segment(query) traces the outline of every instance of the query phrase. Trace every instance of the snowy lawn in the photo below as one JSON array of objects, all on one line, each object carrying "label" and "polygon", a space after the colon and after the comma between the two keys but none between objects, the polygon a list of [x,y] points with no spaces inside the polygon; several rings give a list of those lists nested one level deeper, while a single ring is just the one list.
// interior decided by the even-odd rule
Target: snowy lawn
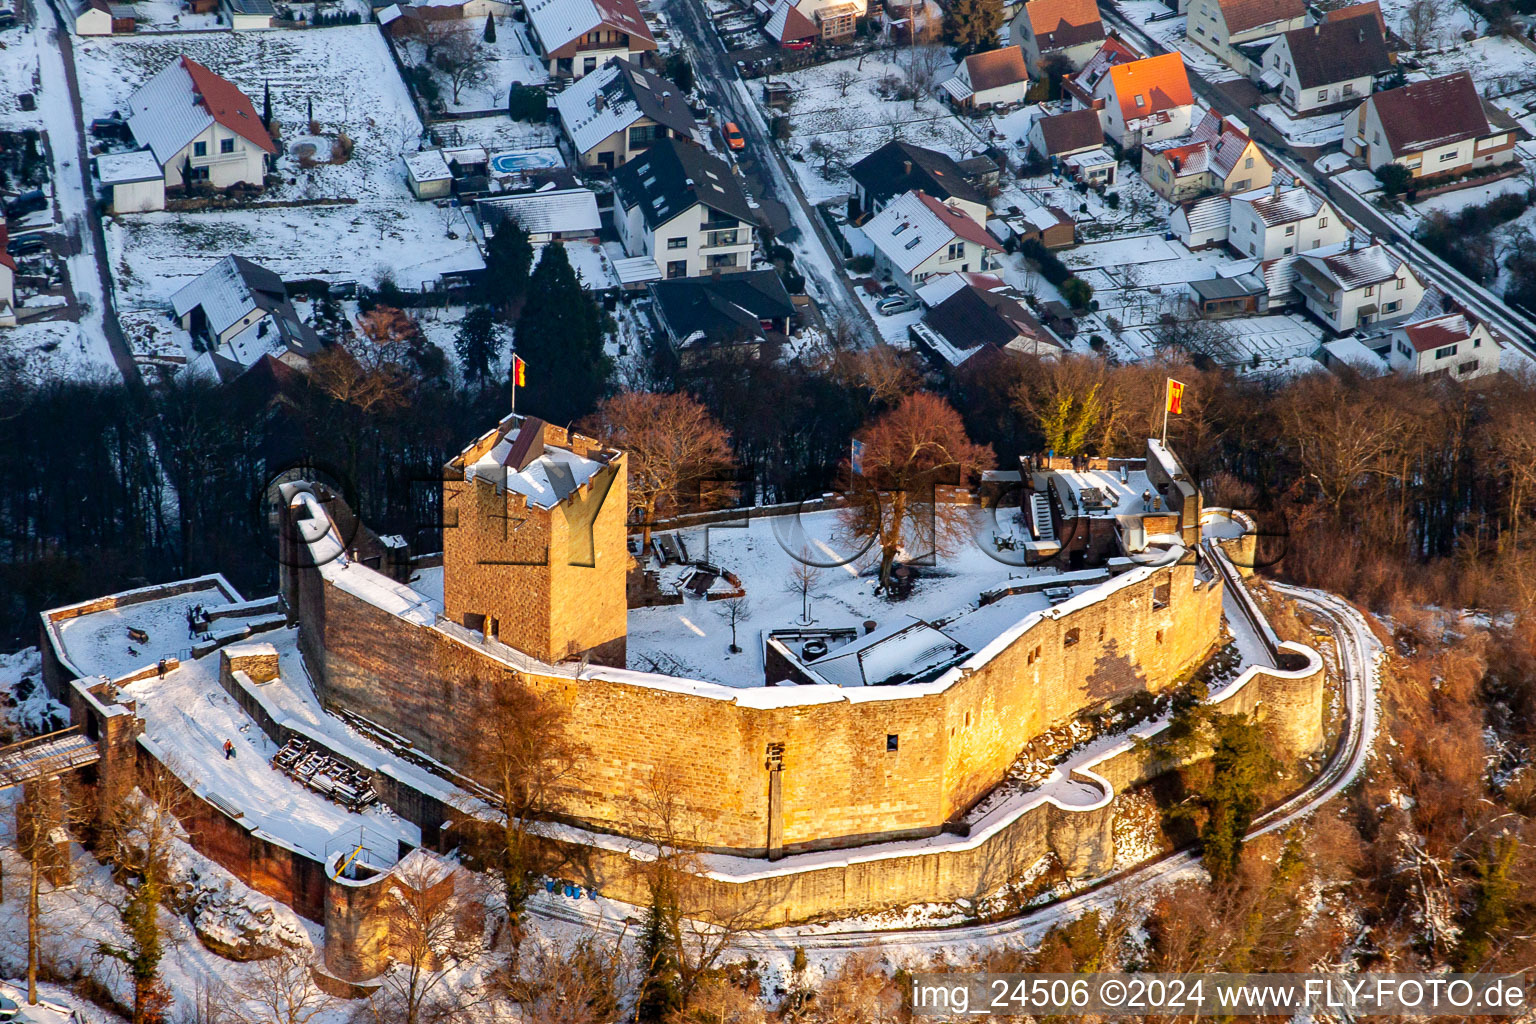
[{"label": "snowy lawn", "polygon": [[483,146],[493,155],[499,152],[547,148],[555,145],[559,134],[558,128],[555,124],[520,122],[501,115],[437,123],[432,130],[445,146]]},{"label": "snowy lawn", "polygon": [[[906,76],[906,58],[880,53],[811,67],[774,77],[790,84],[793,103],[787,112],[764,109],[765,120],[786,112],[790,119],[791,137],[786,147],[791,166],[807,196],[814,204],[851,195],[855,188],[845,169],[888,142],[899,139],[960,158],[978,153],[987,145],[984,127],[957,116],[934,95],[925,95],[916,102],[881,98],[878,85],[887,75],[903,81]],[[810,151],[816,142],[832,147],[834,155],[828,164]],[[952,74],[953,64],[949,61],[934,74],[936,84]],[[845,72],[852,76],[845,93],[838,77]],[[761,103],[761,90],[753,88],[754,99]]]},{"label": "snowy lawn", "polygon": [[1290,144],[1303,147],[1318,147],[1341,142],[1346,132],[1344,121],[1349,112],[1342,110],[1334,113],[1308,117],[1296,117],[1277,103],[1265,103],[1255,109],[1254,114],[1272,126],[1283,135]]},{"label": "snowy lawn", "polygon": [[[147,80],[183,53],[240,86],[260,114],[266,83],[270,82],[273,116],[282,126],[283,154],[277,167],[284,183],[262,195],[265,200],[333,198],[382,199],[409,204],[399,155],[417,149],[423,129],[377,26],[363,25],[306,30],[206,33],[80,40],[75,46],[85,120],[126,109],[128,97]],[[328,138],[344,132],[355,145],[350,160],[302,169],[291,145],[306,134],[311,100],[315,119]]]},{"label": "snowy lawn", "polygon": [[[484,18],[473,18],[454,24],[472,39],[478,50],[487,56],[487,65],[480,81],[463,84],[455,101],[451,80],[442,71],[434,71],[444,109],[455,112],[499,110],[505,113],[511,82],[528,85],[544,84],[549,78],[547,67],[534,55],[536,51],[528,39],[526,26],[510,18],[498,19],[496,23],[496,42],[483,42]],[[403,39],[401,43],[402,57],[410,66],[424,63],[424,48],[419,40]]]},{"label": "snowy lawn", "polygon": [[[1055,570],[1022,567],[1022,551],[998,551],[992,544],[993,534],[1026,535],[1026,529],[1013,521],[1012,510],[970,510],[973,543],[963,544],[952,556],[939,558],[937,567],[923,569],[911,597],[896,602],[877,595],[877,551],[853,558],[861,546],[842,538],[837,512],[811,512],[798,517],[755,518],[742,527],[720,526],[681,532],[689,555],[734,573],[741,579],[751,610],[737,626],[737,641],[744,653],[730,654],[731,627],[720,615],[723,604],[689,598],[684,604],[630,610],[628,660],[631,669],[661,671],[733,686],[752,687],[764,685],[762,631],[791,628],[802,619],[802,596],[789,586],[800,551],[804,560],[819,563],[810,601],[810,617],[818,627],[861,627],[867,619],[887,625],[912,616],[937,624],[974,651],[1031,611],[1047,604],[1040,595],[1020,595],[977,610],[979,594],[1017,577],[1055,574]],[[662,570],[663,582],[674,579],[681,571],[675,564]]]}]

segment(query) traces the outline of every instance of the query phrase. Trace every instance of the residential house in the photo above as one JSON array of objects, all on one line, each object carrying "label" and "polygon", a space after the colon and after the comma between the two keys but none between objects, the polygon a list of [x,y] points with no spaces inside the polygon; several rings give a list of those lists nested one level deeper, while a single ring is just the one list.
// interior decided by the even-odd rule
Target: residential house
[{"label": "residential house", "polygon": [[1074,109],[1093,109],[1098,113],[1102,130],[1108,138],[1126,148],[1186,135],[1192,126],[1195,104],[1182,58],[1177,52],[1136,59],[1118,39],[1110,39],[1079,73],[1064,80],[1064,87],[1072,98]]},{"label": "residential house", "polygon": [[16,325],[14,285],[18,267],[14,259],[7,251],[8,240],[8,228],[0,216],[0,326],[12,326]]},{"label": "residential house", "polygon": [[488,16],[499,18],[512,16],[514,4],[508,0],[421,0],[417,3],[399,3],[390,5],[405,21],[397,30],[393,18],[387,19],[381,9],[379,16],[379,22],[392,28],[392,35],[404,31],[419,30],[422,22],[474,20],[482,22]]},{"label": "residential house", "polygon": [[279,276],[237,255],[228,255],[172,296],[173,313],[182,328],[192,334],[194,349],[202,354],[188,366],[201,362],[221,379],[232,379],[269,352],[290,366],[301,367],[323,347],[313,329],[302,323]]},{"label": "residential house", "polygon": [[[250,101],[236,86],[190,58],[181,55],[140,87],[128,98],[129,128],[138,144],[149,149],[161,169],[166,188],[201,183],[219,188],[246,185],[262,188],[269,158],[277,153],[277,148]],[[183,174],[190,174],[190,182],[184,182]]]},{"label": "residential house", "polygon": [[73,21],[76,34],[82,36],[91,36],[133,33],[136,29],[137,11],[130,4],[110,3],[105,0],[79,0],[73,7]]},{"label": "residential house", "polygon": [[1349,242],[1301,253],[1294,261],[1295,276],[1294,285],[1308,309],[1331,329],[1341,333],[1373,323],[1407,316],[1416,309],[1424,295],[1424,285],[1407,265],[1382,244],[1361,245],[1351,238]]},{"label": "residential house", "polygon": [[1225,193],[1186,201],[1175,208],[1169,219],[1169,230],[1190,250],[1199,250],[1215,245],[1227,243],[1229,237],[1231,197]]},{"label": "residential house", "polygon": [[770,268],[723,275],[658,281],[650,285],[656,311],[673,349],[686,361],[690,354],[709,348],[732,345],[756,345],[786,339],[795,307],[776,271]]},{"label": "residential house", "polygon": [[1256,190],[1232,197],[1230,211],[1229,246],[1239,255],[1266,261],[1337,245],[1349,239],[1349,229],[1341,216],[1317,193],[1298,185],[1287,187],[1276,181],[1272,188]]},{"label": "residential house", "polygon": [[1080,109],[1065,113],[1037,118],[1030,127],[1027,139],[1033,151],[1053,161],[1076,179],[1095,185],[1113,184],[1116,178],[1118,164],[1113,155],[1104,145],[1104,136],[1097,112],[1091,109]]},{"label": "residential house", "polygon": [[875,249],[877,269],[911,294],[929,277],[940,273],[994,270],[995,254],[1002,252],[1002,246],[959,205],[944,202],[921,191],[912,191],[894,199],[861,228]]},{"label": "residential house", "polygon": [[1280,34],[1303,27],[1306,23],[1306,0],[1190,0],[1186,31],[1189,38],[1241,74],[1257,76],[1255,69],[1261,67],[1264,53]]},{"label": "residential house", "polygon": [[236,30],[267,29],[273,27],[275,10],[271,0],[222,0],[224,8],[232,29]]},{"label": "residential house", "polygon": [[626,164],[614,174],[616,227],[630,257],[652,256],[667,279],[695,277],[717,272],[738,272],[750,269],[754,238],[755,213],[728,164],[694,144],[667,139],[651,147],[644,155]]},{"label": "residential house", "polygon": [[793,49],[803,49],[820,37],[820,31],[815,23],[798,9],[791,0],[780,0],[770,8],[763,27],[764,33],[781,46]]},{"label": "residential house", "polygon": [[1302,115],[1349,102],[1355,102],[1372,93],[1375,77],[1392,69],[1392,57],[1376,17],[1354,17],[1323,22],[1284,33],[1264,52],[1261,77],[1262,84],[1278,90],[1284,105]]},{"label": "residential house", "polygon": [[1142,177],[1160,194],[1174,202],[1212,191],[1235,193],[1269,185],[1273,176],[1273,168],[1260,148],[1250,138],[1243,122],[1208,111],[1188,137],[1147,144],[1142,149]]},{"label": "residential house", "polygon": [[118,214],[163,210],[165,206],[165,182],[163,172],[153,153],[147,149],[123,153],[104,153],[94,158],[98,179],[107,195],[113,213]]},{"label": "residential house", "polygon": [[859,20],[866,16],[868,9],[867,0],[798,0],[795,5],[797,12],[809,21],[816,29],[817,37],[823,42],[833,42],[849,38],[856,33]]},{"label": "residential house", "polygon": [[961,274],[945,274],[922,288],[923,297],[931,304],[920,320],[909,327],[909,336],[942,369],[952,369],[980,355],[993,355],[1004,352],[1025,355],[1056,356],[1064,350],[1061,342],[1047,331],[1022,303],[1003,291],[980,286]]},{"label": "residential house", "polygon": [[508,219],[517,223],[528,233],[530,242],[535,245],[555,241],[567,242],[594,238],[599,234],[601,222],[595,193],[585,188],[547,189],[520,194],[504,195],[478,199],[474,205],[480,221],[492,228],[492,234]]},{"label": "residential house", "polygon": [[1386,358],[1392,368],[1424,376],[1444,375],[1459,381],[1469,380],[1498,372],[1501,346],[1484,324],[1458,311],[1402,325],[1384,337],[1387,347],[1376,351]]},{"label": "residential house", "polygon": [[613,57],[638,62],[643,54],[656,51],[657,44],[635,0],[525,0],[524,7],[533,41],[546,61],[551,77],[579,78],[596,70]]},{"label": "residential house", "polygon": [[855,184],[858,207],[863,214],[875,214],[893,199],[910,191],[919,190],[944,202],[957,205],[980,224],[985,225],[988,209],[987,198],[970,180],[955,161],[944,153],[900,141],[891,141],[855,163],[849,170]]},{"label": "residential house", "polygon": [[694,139],[698,127],[680,90],[671,82],[640,68],[632,62],[615,57],[593,74],[586,75],[556,96],[556,107],[564,133],[560,144],[572,161],[584,167],[617,168],[642,153],[655,142],[669,138]]},{"label": "residential house", "polygon": [[1031,0],[1022,6],[1011,22],[1010,41],[1022,48],[1030,73],[1037,78],[1046,78],[1046,64],[1059,63],[1069,71],[1078,71],[1097,52],[1106,37],[1096,0]]},{"label": "residential house", "polygon": [[1370,95],[1346,120],[1345,153],[1362,160],[1372,172],[1392,162],[1407,167],[1414,179],[1460,174],[1478,168],[1492,168],[1514,161],[1517,126],[1504,112],[1480,98],[1470,72],[1459,72]]},{"label": "residential house", "polygon": [[1030,81],[1022,50],[1016,45],[967,56],[959,62],[954,75],[940,86],[954,105],[967,109],[983,109],[1012,105],[1023,102],[1028,92]]},{"label": "residential house", "polygon": [[401,159],[406,169],[406,183],[413,196],[419,200],[433,200],[447,197],[451,194],[454,177],[440,149],[429,149],[403,155]]}]

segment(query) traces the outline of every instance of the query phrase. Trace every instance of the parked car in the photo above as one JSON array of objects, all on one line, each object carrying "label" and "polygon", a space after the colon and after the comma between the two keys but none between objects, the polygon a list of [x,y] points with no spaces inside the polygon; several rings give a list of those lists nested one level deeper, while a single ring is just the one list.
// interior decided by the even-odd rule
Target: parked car
[{"label": "parked car", "polygon": [[41,190],[32,190],[20,194],[5,203],[5,215],[9,218],[20,217],[30,213],[48,209],[49,203],[46,194]]},{"label": "parked car", "polygon": [[89,132],[95,138],[131,139],[131,133],[127,121],[121,117],[113,116],[95,119],[90,123]]},{"label": "parked car", "polygon": [[905,291],[900,285],[893,282],[885,285],[881,290],[882,296],[889,297],[900,296],[905,295]]},{"label": "parked car", "polygon": [[813,45],[811,40],[805,39],[799,40],[792,40],[784,42],[782,45],[785,50],[797,51],[809,49]]},{"label": "parked car", "polygon": [[10,8],[0,8],[0,29],[14,27],[17,23],[17,18],[15,10]]},{"label": "parked car", "polygon": [[47,236],[40,234],[28,234],[10,240],[7,244],[7,253],[12,256],[25,256],[45,251],[50,246]]},{"label": "parked car", "polygon": [[734,122],[726,122],[722,132],[726,144],[732,151],[739,151],[745,149],[745,139],[738,125]]},{"label": "parked car", "polygon": [[918,309],[920,305],[919,299],[911,296],[903,295],[882,300],[876,304],[876,311],[882,315],[893,315],[907,312]]}]

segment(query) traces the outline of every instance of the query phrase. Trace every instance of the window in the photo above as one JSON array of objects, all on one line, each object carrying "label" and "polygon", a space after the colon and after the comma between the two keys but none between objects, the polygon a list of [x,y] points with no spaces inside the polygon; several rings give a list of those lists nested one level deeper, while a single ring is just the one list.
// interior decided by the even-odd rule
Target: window
[{"label": "window", "polygon": [[899,736],[895,734],[888,734],[886,737],[886,748],[887,752],[896,752],[898,749]]},{"label": "window", "polygon": [[1374,285],[1369,285],[1365,287],[1363,294],[1366,297],[1370,297],[1374,295],[1375,289]]},{"label": "window", "polygon": [[1383,307],[1384,312],[1389,313],[1397,311],[1401,304],[1400,300],[1393,300],[1393,301],[1386,303]]},{"label": "window", "polygon": [[1152,605],[1154,609],[1166,608],[1169,604],[1171,599],[1171,583],[1162,583],[1154,587],[1152,599]]},{"label": "window", "polygon": [[234,139],[222,139],[220,142],[220,154],[232,154],[234,151]]},{"label": "window", "polygon": [[1254,158],[1250,156],[1245,159],[1245,168],[1250,169],[1254,167],[1255,163]]},{"label": "window", "polygon": [[1098,634],[1097,638],[1099,643],[1102,644],[1105,639],[1105,626],[1101,625],[1098,630]]},{"label": "window", "polygon": [[1464,375],[1476,370],[1478,364],[1476,360],[1470,360],[1459,364],[1456,371],[1457,375]]},{"label": "window", "polygon": [[1328,227],[1328,222],[1326,216],[1320,216],[1318,222],[1319,228]]},{"label": "window", "polygon": [[1134,98],[1135,106],[1139,108],[1145,105],[1145,97],[1141,94],[1136,94]]},{"label": "window", "polygon": [[1288,255],[1292,254],[1294,250],[1294,246],[1288,245],[1283,248],[1283,255]]},{"label": "window", "polygon": [[670,279],[682,278],[687,276],[687,260],[668,261],[667,268],[667,278]]},{"label": "window", "polygon": [[672,237],[667,240],[667,249],[683,249],[687,247],[687,237]]},{"label": "window", "polygon": [[1458,158],[1459,154],[1455,149],[1449,152],[1441,154],[1438,159],[1441,164]]},{"label": "window", "polygon": [[583,74],[590,73],[596,69],[597,62],[595,57],[585,57],[583,64]]},{"label": "window", "polygon": [[1159,177],[1165,182],[1170,181],[1168,171],[1166,167],[1160,166],[1158,169]]},{"label": "window", "polygon": [[1294,225],[1288,225],[1285,229],[1285,236],[1291,236],[1295,234],[1295,229]]},{"label": "window", "polygon": [[1405,280],[1401,278],[1396,280],[1395,286],[1397,290],[1402,290],[1405,284]]},{"label": "window", "polygon": [[1250,221],[1249,227],[1251,234],[1256,234],[1257,232],[1256,222]]},{"label": "window", "polygon": [[1248,190],[1252,179],[1243,179],[1233,183],[1229,191],[1235,191],[1239,192]]},{"label": "window", "polygon": [[1329,95],[1326,88],[1317,91],[1316,99],[1319,101],[1326,101]]},{"label": "window", "polygon": [[1435,350],[1434,357],[1437,360],[1448,358],[1456,354],[1458,346],[1454,344],[1439,348]]},{"label": "window", "polygon": [[1478,349],[1481,345],[1481,338],[1476,336],[1473,340],[1473,347]]},{"label": "window", "polygon": [[193,155],[198,157],[207,156],[207,143],[203,141],[198,141],[193,143]]},{"label": "window", "polygon": [[965,243],[961,241],[949,243],[947,259],[951,261],[963,258],[965,254]]},{"label": "window", "polygon": [[1080,629],[1075,627],[1066,631],[1063,637],[1063,647],[1068,647],[1076,645],[1080,639]]},{"label": "window", "polygon": [[1345,83],[1342,88],[1341,93],[1344,96],[1350,96],[1354,94],[1354,85],[1351,83]]},{"label": "window", "polygon": [[1250,242],[1248,247],[1249,253],[1251,257],[1257,257],[1256,248],[1254,243]]}]

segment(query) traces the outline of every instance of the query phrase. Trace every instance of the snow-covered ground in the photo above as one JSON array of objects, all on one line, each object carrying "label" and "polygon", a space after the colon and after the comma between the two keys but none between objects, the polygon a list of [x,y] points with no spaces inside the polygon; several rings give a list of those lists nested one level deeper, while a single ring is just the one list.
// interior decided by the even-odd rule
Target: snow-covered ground
[{"label": "snow-covered ground", "polygon": [[1278,103],[1265,103],[1254,109],[1253,113],[1281,133],[1290,144],[1301,147],[1319,147],[1341,142],[1346,132],[1344,121],[1350,110],[1308,117],[1296,117]]},{"label": "snow-covered ground", "polygon": [[1186,15],[1171,16],[1170,8],[1157,0],[1120,0],[1115,5],[1127,19],[1140,27],[1147,35],[1167,48],[1181,53],[1189,70],[1213,84],[1240,80],[1242,76],[1221,62],[1216,56],[1199,46],[1186,35]]},{"label": "snow-covered ground", "polygon": [[736,686],[763,686],[762,632],[801,625],[802,599],[799,589],[791,589],[792,567],[800,560],[817,563],[809,616],[818,627],[862,627],[868,619],[887,625],[911,615],[932,623],[951,622],[944,628],[973,650],[1045,602],[1039,595],[1014,596],[977,612],[979,594],[1024,576],[1055,575],[1055,570],[1022,567],[1022,551],[998,551],[992,541],[994,534],[1027,535],[1025,529],[1012,521],[1012,510],[970,510],[972,541],[959,546],[951,556],[939,556],[937,566],[922,570],[911,597],[893,602],[875,593],[878,582],[877,550],[857,555],[862,545],[842,536],[837,511],[754,519],[742,527],[720,526],[681,531],[689,554],[738,575],[751,609],[737,625],[737,642],[744,652],[730,655],[731,629],[720,613],[723,604],[688,598],[683,604],[630,610],[628,654],[630,668],[661,671]]},{"label": "snow-covered ground", "polygon": [[[549,77],[546,65],[535,56],[536,50],[528,39],[526,24],[508,17],[496,20],[496,42],[483,42],[484,18],[466,19],[458,29],[466,34],[487,54],[487,65],[479,81],[463,84],[455,100],[451,81],[442,72],[435,72],[444,108],[453,112],[499,110],[506,111],[510,84],[537,85],[547,82]],[[419,40],[401,39],[400,44],[403,59],[410,65],[421,65],[424,61],[424,48]]]}]

